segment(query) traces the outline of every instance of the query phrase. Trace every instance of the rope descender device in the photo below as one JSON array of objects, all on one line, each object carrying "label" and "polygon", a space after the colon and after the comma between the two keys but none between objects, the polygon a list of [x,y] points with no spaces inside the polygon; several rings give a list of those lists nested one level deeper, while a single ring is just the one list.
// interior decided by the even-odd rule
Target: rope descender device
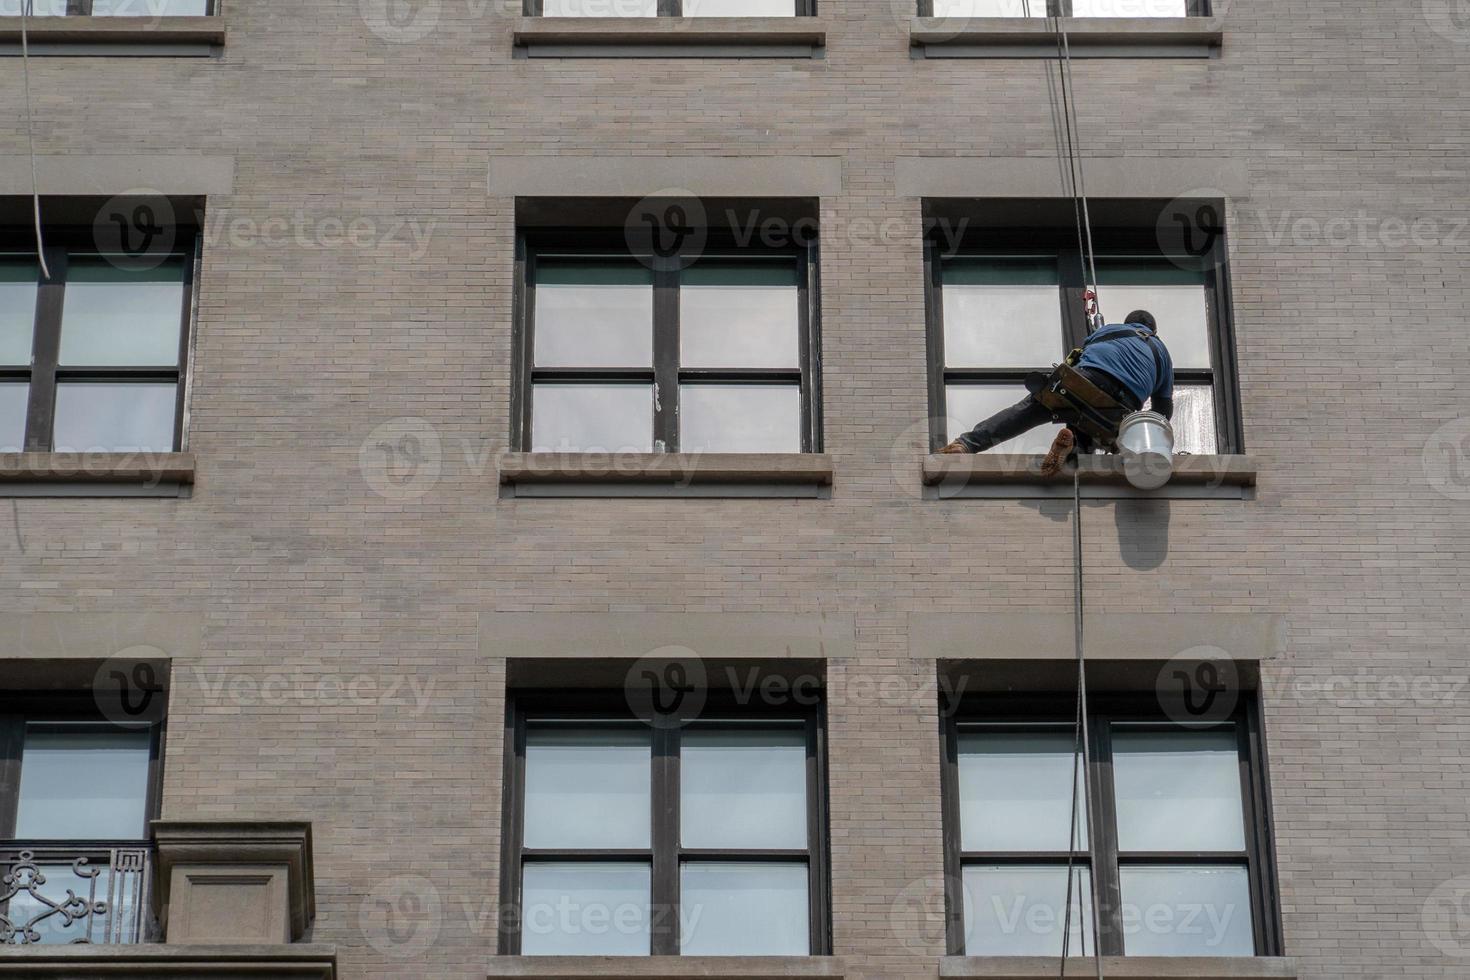
[{"label": "rope descender device", "polygon": [[1105,321],[1100,311],[1097,294],[1095,287],[1089,287],[1084,292],[1084,311],[1090,332],[1098,330],[1105,326]]}]

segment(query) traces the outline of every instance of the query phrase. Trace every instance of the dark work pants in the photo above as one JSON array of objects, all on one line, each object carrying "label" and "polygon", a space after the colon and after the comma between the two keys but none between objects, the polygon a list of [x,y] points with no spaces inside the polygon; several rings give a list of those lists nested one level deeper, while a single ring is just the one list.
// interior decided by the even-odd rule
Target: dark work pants
[{"label": "dark work pants", "polygon": [[[971,452],[982,452],[1040,426],[1052,423],[1052,412],[1040,404],[1029,393],[1022,400],[990,417],[958,438]],[[1103,371],[1085,367],[1077,370],[1123,404],[1135,410],[1138,406],[1135,397],[1119,381]],[[1073,429],[1078,438],[1078,451],[1091,452],[1091,439]]]}]

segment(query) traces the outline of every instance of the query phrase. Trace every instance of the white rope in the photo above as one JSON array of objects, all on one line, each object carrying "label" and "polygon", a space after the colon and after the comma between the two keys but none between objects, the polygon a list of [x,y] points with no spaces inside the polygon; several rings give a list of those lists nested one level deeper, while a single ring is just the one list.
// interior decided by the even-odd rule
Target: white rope
[{"label": "white rope", "polygon": [[32,125],[32,112],[29,74],[28,21],[33,12],[33,0],[23,0],[21,11],[21,29],[23,80],[23,94],[26,134],[30,167],[33,204],[33,218],[38,262],[44,279],[49,281],[51,277],[45,257],[41,220],[36,158]]}]

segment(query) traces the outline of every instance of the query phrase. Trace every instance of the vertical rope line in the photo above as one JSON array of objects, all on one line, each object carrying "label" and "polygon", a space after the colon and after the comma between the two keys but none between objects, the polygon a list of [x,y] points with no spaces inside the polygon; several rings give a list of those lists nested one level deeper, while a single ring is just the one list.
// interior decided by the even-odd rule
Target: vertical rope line
[{"label": "vertical rope line", "polygon": [[36,158],[34,144],[29,72],[28,22],[33,10],[33,0],[23,0],[21,11],[21,28],[23,79],[23,97],[26,135],[30,167],[33,204],[33,218],[38,262],[44,279],[49,281],[51,277],[45,257],[41,221]]},{"label": "vertical rope line", "polygon": [[[1084,574],[1081,520],[1080,465],[1074,472],[1074,635],[1077,661],[1078,713],[1077,739],[1080,743],[1082,766],[1085,778],[1083,794],[1088,828],[1089,886],[1094,943],[1093,950],[1097,980],[1105,980],[1100,942],[1101,934],[1095,833],[1095,803],[1091,776],[1093,772],[1087,690],[1084,621]],[[1072,788],[1074,804],[1078,794],[1075,782]],[[1078,765],[1074,746],[1074,768]]]}]

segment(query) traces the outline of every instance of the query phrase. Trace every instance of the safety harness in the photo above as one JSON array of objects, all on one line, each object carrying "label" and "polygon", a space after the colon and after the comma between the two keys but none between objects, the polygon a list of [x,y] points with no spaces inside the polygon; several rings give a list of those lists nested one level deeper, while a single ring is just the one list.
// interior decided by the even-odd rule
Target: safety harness
[{"label": "safety harness", "polygon": [[1064,423],[1088,436],[1107,449],[1114,449],[1120,424],[1134,409],[1123,404],[1076,369],[1084,348],[1091,345],[1136,337],[1147,344],[1153,356],[1157,379],[1164,375],[1164,367],[1158,346],[1160,342],[1154,333],[1145,329],[1135,329],[1130,333],[1120,332],[1104,337],[1090,339],[1070,353],[1064,363],[1057,365],[1050,374],[1038,372],[1027,377],[1025,383],[1034,400],[1052,412],[1052,421]]}]

